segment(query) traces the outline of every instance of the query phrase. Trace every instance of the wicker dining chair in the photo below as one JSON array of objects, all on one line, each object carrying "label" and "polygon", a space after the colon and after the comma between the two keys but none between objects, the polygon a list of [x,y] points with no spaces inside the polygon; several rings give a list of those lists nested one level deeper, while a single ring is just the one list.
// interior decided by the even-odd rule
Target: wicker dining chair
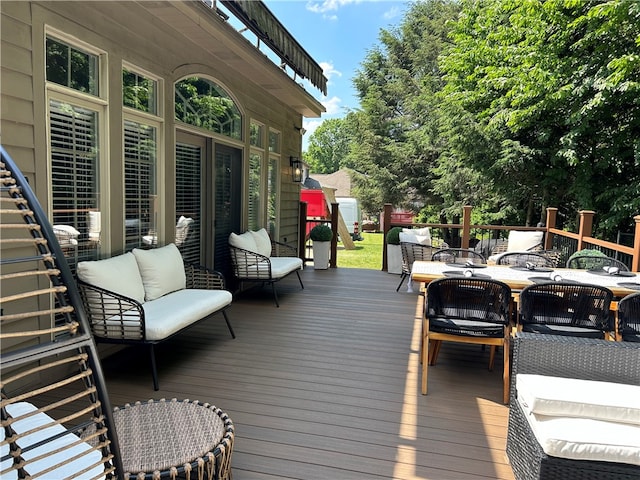
[{"label": "wicker dining chair", "polygon": [[527,286],[520,292],[519,305],[518,329],[527,332],[595,338],[606,338],[614,329],[610,308],[613,294],[608,288],[594,285],[551,281]]},{"label": "wicker dining chair", "polygon": [[413,264],[415,260],[424,261],[431,260],[432,251],[432,247],[422,244],[410,242],[400,242],[402,258],[402,269],[400,282],[395,290],[398,291],[406,278],[410,279]]},{"label": "wicker dining chair", "polygon": [[528,252],[506,252],[498,257],[496,261],[496,265],[509,265],[521,267],[527,267],[531,266],[532,270],[536,267],[549,267],[553,268],[554,266],[553,262],[546,256],[540,253]]},{"label": "wicker dining chair", "polygon": [[475,264],[486,264],[486,258],[480,253],[471,249],[455,248],[443,248],[434,252],[431,258],[432,261],[455,263],[464,263],[469,261]]},{"label": "wicker dining chair", "polygon": [[618,302],[618,338],[623,341],[640,342],[640,292],[628,295],[627,295]]},{"label": "wicker dining chair", "polygon": [[[501,346],[503,350],[503,402],[508,403],[509,396],[510,314],[511,290],[505,283],[490,279],[459,277],[436,279],[427,285],[425,311],[422,334],[422,369],[421,388],[422,394],[427,394],[428,367],[436,363],[441,343],[445,341],[486,345],[491,346],[489,368],[492,371],[496,347]],[[432,352],[430,352],[430,341],[432,345]]]},{"label": "wicker dining chair", "polygon": [[0,477],[4,479],[26,479],[33,478],[79,480],[142,478],[149,480],[159,478],[172,480],[185,477],[200,480],[228,480],[231,476],[230,462],[234,437],[234,426],[228,415],[213,405],[191,400],[152,400],[130,404],[116,409],[111,408],[99,357],[75,281],[48,219],[24,176],[4,149],[0,145],[0,300],[1,382]]},{"label": "wicker dining chair", "polygon": [[573,256],[569,258],[566,264],[566,268],[575,269],[579,269],[600,270],[606,267],[617,267],[621,271],[630,271],[627,265],[620,261],[611,257],[603,256],[602,257],[585,255],[583,256],[577,255],[579,256]]}]

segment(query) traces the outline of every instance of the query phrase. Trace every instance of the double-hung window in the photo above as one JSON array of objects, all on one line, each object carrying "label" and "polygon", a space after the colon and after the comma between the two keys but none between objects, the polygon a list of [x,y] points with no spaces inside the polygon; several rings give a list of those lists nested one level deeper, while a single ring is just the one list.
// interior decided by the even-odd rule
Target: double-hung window
[{"label": "double-hung window", "polygon": [[248,193],[248,228],[255,231],[264,226],[264,212],[265,204],[264,200],[265,192],[263,176],[266,172],[264,166],[265,150],[264,146],[265,142],[265,126],[253,121],[250,124],[250,143]]}]

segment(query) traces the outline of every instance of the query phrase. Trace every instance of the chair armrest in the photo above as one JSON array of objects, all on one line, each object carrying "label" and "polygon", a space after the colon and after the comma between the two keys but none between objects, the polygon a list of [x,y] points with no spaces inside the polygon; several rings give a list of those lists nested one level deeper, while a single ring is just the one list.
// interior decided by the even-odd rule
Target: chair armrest
[{"label": "chair armrest", "polygon": [[272,240],[272,250],[271,257],[298,257],[297,248],[287,244],[280,242]]},{"label": "chair armrest", "polygon": [[518,332],[514,341],[512,388],[512,394],[515,394],[515,380],[517,374],[522,373],[631,384],[637,384],[640,377],[640,363],[638,359],[640,352],[640,343],[628,342],[617,342],[597,339]]},{"label": "chair armrest", "polygon": [[134,299],[119,294],[78,280],[78,287],[93,334],[97,337],[122,340],[139,340],[145,338],[145,314],[142,304]]},{"label": "chair armrest", "polygon": [[186,288],[196,289],[219,290],[225,290],[225,278],[221,272],[196,264],[185,264],[186,284]]},{"label": "chair armrest", "polygon": [[230,245],[231,258],[235,277],[239,279],[256,280],[271,280],[271,263],[270,258],[251,251],[236,247]]}]

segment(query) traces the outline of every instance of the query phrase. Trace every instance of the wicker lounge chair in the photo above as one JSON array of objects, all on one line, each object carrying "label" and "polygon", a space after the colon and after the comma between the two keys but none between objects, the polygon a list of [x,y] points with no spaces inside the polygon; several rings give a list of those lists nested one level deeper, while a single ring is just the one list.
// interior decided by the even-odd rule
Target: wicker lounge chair
[{"label": "wicker lounge chair", "polygon": [[531,374],[637,385],[640,377],[640,343],[624,342],[614,342],[602,340],[551,335],[539,335],[521,332],[517,334],[514,344],[511,396],[506,451],[517,480],[630,480],[640,478],[640,466],[618,462],[563,458],[546,454],[537,439],[517,399],[516,378],[521,374]]},{"label": "wicker lounge chair", "polygon": [[640,292],[629,295],[620,300],[618,304],[618,338],[623,341],[640,342]]},{"label": "wicker lounge chair", "polygon": [[506,252],[498,257],[496,261],[496,265],[509,265],[523,267],[532,266],[532,269],[536,267],[549,267],[553,268],[555,265],[549,258],[541,253],[527,252]]},{"label": "wicker lounge chair", "polygon": [[1,394],[0,475],[3,479],[24,478],[64,479],[161,478],[174,479],[180,476],[201,480],[229,479],[231,455],[234,437],[233,424],[226,414],[214,406],[192,401],[154,401],[135,403],[112,411],[97,351],[74,279],[51,226],[25,178],[1,146],[0,173],[1,191],[0,240],[1,260],[0,317],[2,352],[0,363],[2,374]]},{"label": "wicker lounge chair", "polygon": [[432,253],[432,247],[418,243],[408,242],[400,242],[402,257],[402,269],[400,282],[395,290],[398,292],[405,279],[411,276],[411,271],[414,261],[430,260]]}]

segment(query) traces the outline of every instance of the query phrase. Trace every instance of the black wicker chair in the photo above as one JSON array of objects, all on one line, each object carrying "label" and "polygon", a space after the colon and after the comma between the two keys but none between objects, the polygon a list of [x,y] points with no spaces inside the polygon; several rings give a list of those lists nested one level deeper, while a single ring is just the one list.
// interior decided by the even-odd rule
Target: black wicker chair
[{"label": "black wicker chair", "polygon": [[607,341],[603,340],[551,335],[541,335],[519,332],[514,341],[513,368],[506,451],[516,480],[637,480],[640,476],[640,466],[620,463],[562,458],[547,455],[537,440],[517,399],[516,380],[517,374],[533,374],[630,384],[637,385],[640,374],[640,343]]},{"label": "black wicker chair", "polygon": [[407,277],[410,277],[412,268],[414,261],[430,260],[432,253],[432,247],[422,244],[410,242],[400,242],[402,257],[402,269],[400,282],[395,290],[398,291]]},{"label": "black wicker chair", "polygon": [[636,342],[640,342],[640,292],[625,296],[618,304],[618,338],[624,341]]},{"label": "black wicker chair", "polygon": [[433,253],[431,260],[434,261],[452,263],[461,263],[463,264],[470,261],[475,264],[486,264],[486,258],[482,254],[471,249],[453,248],[443,248]]},{"label": "black wicker chair", "polygon": [[542,253],[526,252],[506,252],[498,257],[496,261],[496,265],[509,265],[521,267],[531,267],[533,270],[536,267],[549,267],[553,268],[555,266],[552,260]]},{"label": "black wicker chair", "polygon": [[579,269],[600,270],[606,267],[616,267],[621,271],[630,271],[626,264],[614,258],[603,256],[602,257],[583,255],[585,256],[580,255],[569,258],[566,264],[566,268],[575,269]]},{"label": "black wicker chair", "polygon": [[613,296],[610,290],[601,286],[550,281],[545,283],[529,285],[522,290],[519,300],[519,306],[518,329],[527,332],[597,338],[606,338],[607,334],[614,331],[612,317],[610,313],[610,306]]},{"label": "black wicker chair", "polygon": [[[490,354],[489,369],[492,370],[496,346],[503,346],[503,402],[508,403],[509,385],[509,354],[511,289],[504,283],[490,279],[470,278],[444,278],[435,280],[427,285],[425,314],[423,323],[422,342],[422,394],[427,394],[427,385],[428,365],[435,365],[440,347],[442,341],[491,345]],[[429,342],[433,342],[433,351],[429,352]]]}]

